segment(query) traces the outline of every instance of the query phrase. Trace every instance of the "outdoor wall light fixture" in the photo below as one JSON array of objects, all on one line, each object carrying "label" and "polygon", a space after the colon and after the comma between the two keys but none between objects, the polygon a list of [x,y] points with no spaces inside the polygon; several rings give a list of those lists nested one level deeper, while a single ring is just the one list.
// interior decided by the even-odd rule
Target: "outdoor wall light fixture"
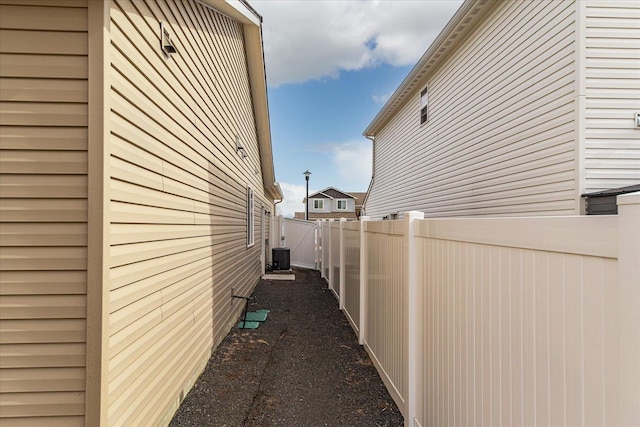
[{"label": "outdoor wall light fixture", "polygon": [[242,159],[248,157],[248,154],[247,154],[245,149],[242,144],[238,135],[236,135],[236,149],[237,153],[240,153]]},{"label": "outdoor wall light fixture", "polygon": [[177,53],[177,50],[172,42],[168,31],[164,24],[164,22],[160,22],[161,36],[161,47],[166,56],[168,56],[172,54]]}]

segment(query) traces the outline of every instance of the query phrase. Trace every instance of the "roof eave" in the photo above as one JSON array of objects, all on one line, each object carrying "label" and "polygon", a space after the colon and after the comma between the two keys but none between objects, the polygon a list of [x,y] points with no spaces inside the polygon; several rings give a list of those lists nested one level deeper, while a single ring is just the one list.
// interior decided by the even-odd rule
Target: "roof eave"
[{"label": "roof eave", "polygon": [[242,24],[245,43],[245,48],[252,100],[254,109],[261,164],[262,175],[265,193],[274,200],[283,200],[283,193],[275,178],[268,103],[266,75],[262,34],[262,17],[244,0],[201,0],[216,10],[229,16]]}]

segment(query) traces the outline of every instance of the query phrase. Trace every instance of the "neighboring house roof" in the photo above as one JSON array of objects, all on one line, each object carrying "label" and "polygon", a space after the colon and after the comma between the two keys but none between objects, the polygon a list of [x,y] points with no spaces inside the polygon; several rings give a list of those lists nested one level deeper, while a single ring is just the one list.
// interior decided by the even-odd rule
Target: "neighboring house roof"
[{"label": "neighboring house roof", "polygon": [[466,0],[407,76],[362,134],[366,136],[374,136],[404,103],[414,94],[427,78],[437,67],[459,43],[475,26],[482,16],[493,6],[500,2],[493,2],[489,0]]},{"label": "neighboring house roof", "polygon": [[229,0],[202,0],[202,2],[215,9],[242,23],[245,42],[246,55],[251,91],[251,97],[253,103],[260,154],[262,174],[265,192],[275,200],[283,200],[283,193],[275,178],[269,115],[262,34],[262,17],[244,0],[237,1]]},{"label": "neighboring house roof", "polygon": [[320,198],[325,199],[332,199],[332,197],[323,192],[319,192],[312,195],[308,197],[311,199],[316,199]]},{"label": "neighboring house roof", "polygon": [[355,202],[356,207],[361,206],[363,203],[367,193],[365,192],[352,192],[351,195],[356,199]]},{"label": "neighboring house roof", "polygon": [[351,195],[355,193],[347,193],[337,189],[333,187],[328,187],[309,196],[310,200],[312,198],[351,198],[356,199],[355,195]]}]

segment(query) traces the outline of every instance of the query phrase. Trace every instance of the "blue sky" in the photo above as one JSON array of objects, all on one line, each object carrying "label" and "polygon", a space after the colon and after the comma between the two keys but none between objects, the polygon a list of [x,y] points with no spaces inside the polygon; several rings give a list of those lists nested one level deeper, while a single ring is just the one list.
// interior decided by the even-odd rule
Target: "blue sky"
[{"label": "blue sky", "polygon": [[310,193],[331,186],[344,191],[366,192],[371,176],[371,142],[361,134],[461,4],[460,0],[255,0],[250,3],[263,17],[263,30],[275,172],[286,199],[278,205],[278,213],[291,217],[294,211],[304,211],[305,183],[303,173],[307,169],[312,172],[309,189]]},{"label": "blue sky", "polygon": [[[290,84],[269,89],[274,159],[278,181],[297,184],[304,181],[303,172],[307,169],[312,172],[310,186],[317,190],[331,186],[347,191],[366,192],[371,174],[370,162],[371,142],[361,135],[365,128],[409,71],[411,67],[394,67],[387,64],[359,71],[343,71],[339,78],[316,80],[301,84]],[[363,162],[361,158],[353,159],[353,155],[368,156],[368,162]]]}]

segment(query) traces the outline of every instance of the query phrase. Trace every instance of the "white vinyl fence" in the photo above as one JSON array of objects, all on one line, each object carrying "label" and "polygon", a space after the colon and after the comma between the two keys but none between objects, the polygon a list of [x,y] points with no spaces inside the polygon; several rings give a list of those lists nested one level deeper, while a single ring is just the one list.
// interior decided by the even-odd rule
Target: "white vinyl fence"
[{"label": "white vinyl fence", "polygon": [[[610,216],[458,219],[423,219],[423,213],[409,212],[400,221],[333,222],[323,244],[321,271],[325,272],[325,263],[338,251],[339,265],[329,267],[337,270],[342,290],[337,292],[342,308],[402,412],[407,426],[503,425],[640,425],[640,193],[618,196],[619,215]],[[328,248],[332,254],[327,258],[324,251]]]},{"label": "white vinyl fence", "polygon": [[290,250],[290,263],[292,266],[316,269],[316,223],[308,221],[289,218],[284,218],[284,240],[282,240],[282,247],[288,247]]},{"label": "white vinyl fence", "polygon": [[344,296],[342,299],[344,312],[347,318],[356,332],[360,330],[360,222],[356,221],[346,222],[342,224],[342,233],[343,249],[341,253],[344,258],[342,261],[342,268],[340,269],[342,276],[341,281],[343,288],[341,292]]},{"label": "white vinyl fence", "polygon": [[337,295],[335,296],[339,298],[340,294],[340,255],[341,251],[340,238],[341,222],[329,222],[331,244],[330,249],[330,268],[328,284],[330,289]]},{"label": "white vinyl fence", "polygon": [[329,282],[329,279],[331,267],[330,258],[331,260],[331,233],[330,222],[325,221],[320,223],[321,244],[320,248],[321,256],[320,255],[321,263],[321,276]]}]

